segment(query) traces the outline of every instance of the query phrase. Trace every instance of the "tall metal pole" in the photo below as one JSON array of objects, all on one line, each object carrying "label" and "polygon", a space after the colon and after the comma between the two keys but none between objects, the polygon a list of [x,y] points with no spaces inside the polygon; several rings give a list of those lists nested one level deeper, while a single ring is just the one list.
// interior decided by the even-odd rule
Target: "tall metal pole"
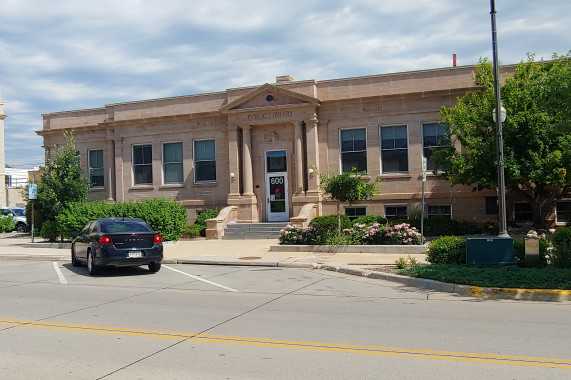
[{"label": "tall metal pole", "polygon": [[495,110],[497,153],[497,160],[499,203],[499,237],[509,237],[507,230],[506,208],[505,191],[504,160],[502,123],[501,116],[501,106],[500,83],[498,60],[498,55],[496,29],[496,19],[495,0],[490,0],[491,8],[492,37],[493,47],[493,61],[494,79],[495,101]]}]

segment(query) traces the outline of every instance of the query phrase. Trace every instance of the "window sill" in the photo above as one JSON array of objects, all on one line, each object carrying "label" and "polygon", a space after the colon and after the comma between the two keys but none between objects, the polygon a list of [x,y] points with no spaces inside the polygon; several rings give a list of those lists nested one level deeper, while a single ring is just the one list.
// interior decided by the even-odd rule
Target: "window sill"
[{"label": "window sill", "polygon": [[377,176],[377,178],[382,179],[405,179],[412,178],[413,175],[409,173],[385,173],[387,174],[382,174]]},{"label": "window sill", "polygon": [[96,188],[90,188],[90,192],[104,192],[105,190],[105,188],[103,187],[98,187]]},{"label": "window sill", "polygon": [[156,188],[152,185],[137,185],[130,187],[129,190],[153,190]]},{"label": "window sill", "polygon": [[169,189],[178,188],[182,188],[187,187],[182,183],[178,184],[164,184],[159,186],[159,189]]},{"label": "window sill", "polygon": [[194,185],[197,186],[210,186],[217,185],[217,182],[215,181],[211,181],[213,182],[195,182]]}]

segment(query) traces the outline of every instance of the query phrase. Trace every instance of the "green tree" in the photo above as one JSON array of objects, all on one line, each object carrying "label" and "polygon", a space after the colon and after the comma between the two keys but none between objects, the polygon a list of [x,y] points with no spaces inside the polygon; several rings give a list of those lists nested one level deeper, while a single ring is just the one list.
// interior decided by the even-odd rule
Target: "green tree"
[{"label": "green tree", "polygon": [[[507,76],[501,91],[502,105],[507,109],[507,120],[503,123],[506,188],[514,193],[521,195],[530,202],[534,215],[534,225],[546,226],[546,216],[553,210],[555,201],[571,191],[571,136],[569,127],[571,103],[570,90],[571,52],[564,56],[554,55],[550,61],[534,61],[534,56],[529,54],[527,62],[520,62],[512,75]],[[492,66],[488,59],[481,59],[475,69],[475,83],[479,90],[469,92],[458,99],[456,104],[450,108],[442,107],[440,114],[448,129],[450,137],[443,148],[434,150],[432,157],[441,167],[444,175],[453,184],[476,185],[475,190],[497,188],[496,137],[495,124],[492,117],[492,111],[495,105]],[[457,149],[457,142],[461,143],[462,149]]]},{"label": "green tree", "polygon": [[80,164],[79,157],[76,151],[74,139],[72,131],[64,134],[65,140],[65,145],[56,149],[52,159],[46,156],[46,160],[45,167],[40,168],[41,181],[38,185],[37,192],[37,198],[34,202],[34,208],[40,214],[37,227],[41,229],[41,224],[45,221],[55,222],[56,216],[63,212],[69,202],[86,201],[88,193],[88,180],[81,177],[82,171]]},{"label": "green tree", "polygon": [[377,178],[374,182],[368,183],[365,172],[357,172],[354,167],[351,172],[345,172],[335,175],[326,175],[318,172],[320,180],[320,187],[325,193],[325,201],[331,200],[336,201],[338,220],[338,235],[340,235],[341,229],[341,224],[340,203],[348,203],[350,206],[359,201],[370,199],[376,194],[380,192],[377,185],[381,180]]}]

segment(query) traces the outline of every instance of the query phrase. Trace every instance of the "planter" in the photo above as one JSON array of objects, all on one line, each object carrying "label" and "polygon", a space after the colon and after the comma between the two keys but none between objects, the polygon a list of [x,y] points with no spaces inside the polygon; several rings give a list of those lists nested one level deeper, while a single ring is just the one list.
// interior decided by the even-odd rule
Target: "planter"
[{"label": "planter", "polygon": [[340,253],[368,253],[391,254],[422,254],[427,252],[427,245],[282,245],[276,244],[278,245],[271,245],[270,251],[279,252],[317,252]]}]

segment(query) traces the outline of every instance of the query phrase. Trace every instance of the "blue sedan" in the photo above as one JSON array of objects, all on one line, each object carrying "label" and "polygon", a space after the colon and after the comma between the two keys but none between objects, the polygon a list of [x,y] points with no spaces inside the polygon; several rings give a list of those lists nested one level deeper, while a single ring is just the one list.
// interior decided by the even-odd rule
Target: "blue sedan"
[{"label": "blue sedan", "polygon": [[100,218],[88,223],[81,232],[77,233],[71,245],[71,255],[72,265],[76,267],[86,265],[90,274],[94,275],[98,273],[101,267],[108,266],[133,266],[148,265],[149,271],[154,273],[159,271],[163,257],[163,247],[161,235],[154,232],[146,222],[137,218]]}]

